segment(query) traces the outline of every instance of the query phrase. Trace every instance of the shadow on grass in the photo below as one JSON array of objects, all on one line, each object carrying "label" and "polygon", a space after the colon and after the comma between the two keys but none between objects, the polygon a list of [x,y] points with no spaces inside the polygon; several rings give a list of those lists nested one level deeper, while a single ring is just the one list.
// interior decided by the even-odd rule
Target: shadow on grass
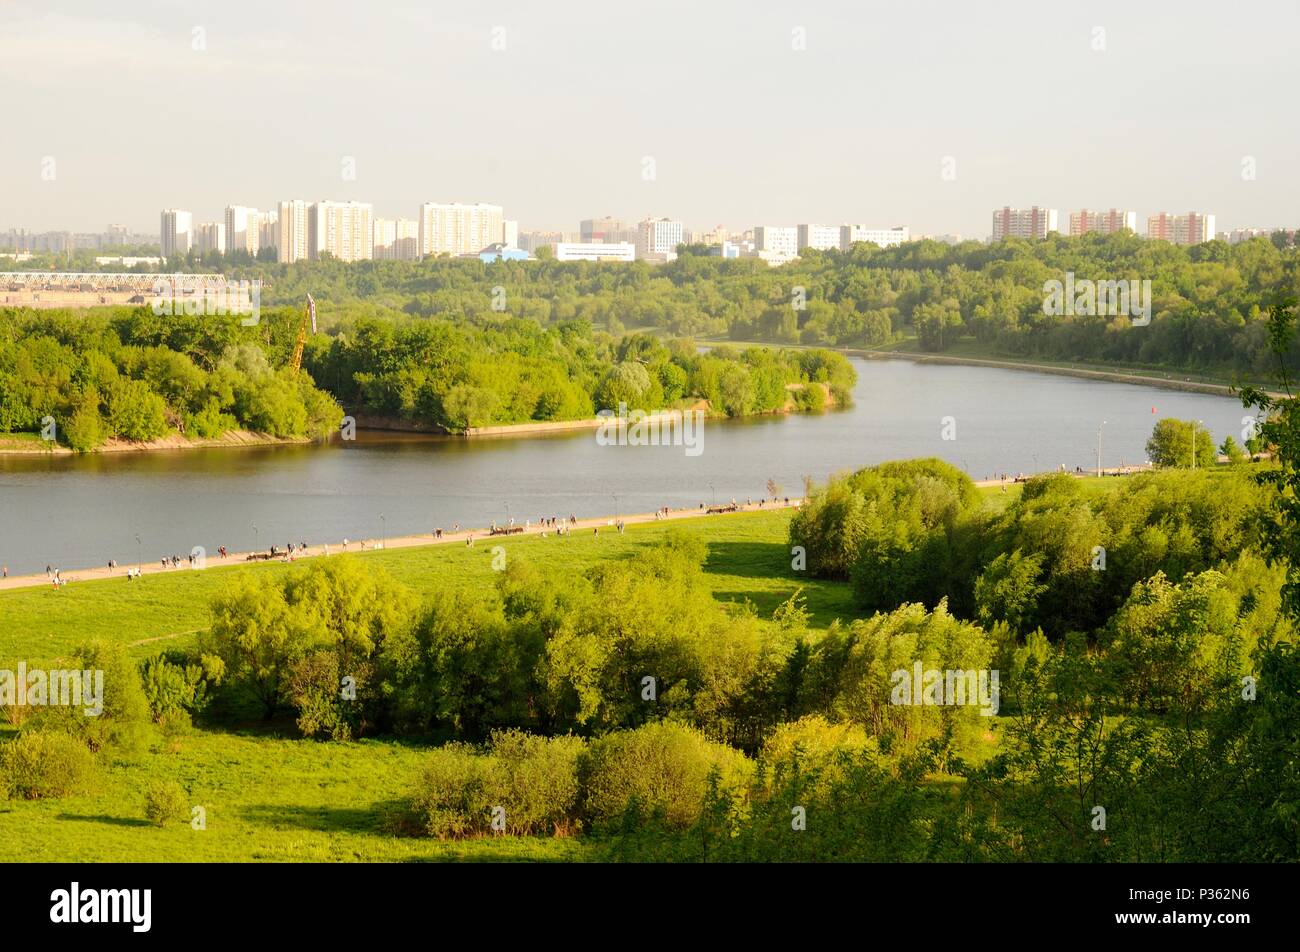
[{"label": "shadow on grass", "polygon": [[144,819],[104,815],[83,815],[63,813],[56,816],[57,820],[91,822],[108,825],[128,827],[150,827],[155,825]]},{"label": "shadow on grass", "polygon": [[792,575],[790,547],[782,543],[717,541],[708,543],[708,556],[703,567],[706,573],[769,579]]},{"label": "shadow on grass", "polygon": [[403,800],[391,800],[363,807],[341,807],[309,805],[260,804],[243,807],[239,811],[244,818],[253,823],[278,829],[299,829],[320,832],[359,832],[398,836],[405,835],[408,806]]}]

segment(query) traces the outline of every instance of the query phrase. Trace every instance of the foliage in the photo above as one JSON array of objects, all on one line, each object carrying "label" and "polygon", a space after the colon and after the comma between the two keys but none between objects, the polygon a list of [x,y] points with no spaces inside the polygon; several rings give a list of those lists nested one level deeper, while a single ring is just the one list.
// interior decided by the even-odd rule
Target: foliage
[{"label": "foliage", "polygon": [[28,799],[61,798],[86,789],[94,773],[94,758],[84,743],[60,731],[24,730],[13,740],[0,746],[0,780],[9,798]]}]

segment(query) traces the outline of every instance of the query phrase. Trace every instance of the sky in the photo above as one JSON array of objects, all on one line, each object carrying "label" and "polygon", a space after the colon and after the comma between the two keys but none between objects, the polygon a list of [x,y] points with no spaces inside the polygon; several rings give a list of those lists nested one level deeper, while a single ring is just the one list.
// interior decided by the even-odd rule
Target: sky
[{"label": "sky", "polygon": [[522,229],[576,229],[579,218],[670,216],[692,227],[849,222],[985,238],[994,207],[1125,208],[1139,213],[1202,211],[1216,214],[1218,228],[1300,226],[1300,125],[1296,119],[1300,11],[1296,2],[955,2],[831,2],[776,0],[562,0],[480,3],[245,2],[77,2],[0,0],[0,229],[102,231],[110,221],[155,234],[163,207],[191,209],[196,221],[219,220],[228,203],[266,208],[289,198],[369,201],[378,217],[412,217],[425,200],[499,203]]}]

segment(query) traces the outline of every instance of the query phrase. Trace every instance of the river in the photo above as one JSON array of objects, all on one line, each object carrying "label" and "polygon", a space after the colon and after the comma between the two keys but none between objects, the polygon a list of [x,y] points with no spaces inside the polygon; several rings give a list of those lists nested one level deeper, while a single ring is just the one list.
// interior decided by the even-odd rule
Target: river
[{"label": "river", "polygon": [[42,571],[47,564],[68,568],[100,566],[111,557],[124,564],[225,545],[233,551],[305,541],[311,544],[424,533],[433,528],[560,515],[593,516],[763,496],[770,478],[788,495],[798,495],[805,475],[820,481],[832,473],[893,459],[936,455],[966,470],[973,478],[1096,465],[1098,424],[1106,420],[1101,440],[1104,466],[1140,463],[1154,422],[1163,416],[1202,420],[1219,444],[1229,433],[1240,441],[1244,409],[1232,398],[1007,369],[854,359],[859,376],[853,407],[829,413],[706,423],[699,455],[688,455],[682,446],[601,446],[592,430],[526,438],[471,440],[360,432],[356,441],[315,445],[46,457],[0,456],[0,560],[12,575]]}]

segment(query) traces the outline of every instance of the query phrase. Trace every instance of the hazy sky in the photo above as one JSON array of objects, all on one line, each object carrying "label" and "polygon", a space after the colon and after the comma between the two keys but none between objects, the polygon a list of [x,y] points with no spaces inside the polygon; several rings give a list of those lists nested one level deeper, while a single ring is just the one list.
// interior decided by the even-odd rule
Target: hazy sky
[{"label": "hazy sky", "polygon": [[[850,2],[542,0],[485,3],[247,2],[76,2],[0,0],[0,227],[100,231],[109,221],[156,233],[162,207],[190,208],[199,220],[216,220],[227,203],[268,207],[285,198],[370,200],[381,217],[413,217],[422,201],[487,201],[501,204],[522,228],[573,228],[581,217],[669,215],[691,226],[855,222],[985,238],[994,206],[1125,207],[1139,212],[1199,210],[1216,213],[1218,227],[1300,225],[1299,16],[1296,2]],[[1254,157],[1255,180],[1243,179],[1243,157]],[[940,176],[947,156],[955,159],[955,181]],[[355,181],[343,180],[345,156],[355,159]],[[642,179],[646,156],[654,158],[654,181]]]}]

